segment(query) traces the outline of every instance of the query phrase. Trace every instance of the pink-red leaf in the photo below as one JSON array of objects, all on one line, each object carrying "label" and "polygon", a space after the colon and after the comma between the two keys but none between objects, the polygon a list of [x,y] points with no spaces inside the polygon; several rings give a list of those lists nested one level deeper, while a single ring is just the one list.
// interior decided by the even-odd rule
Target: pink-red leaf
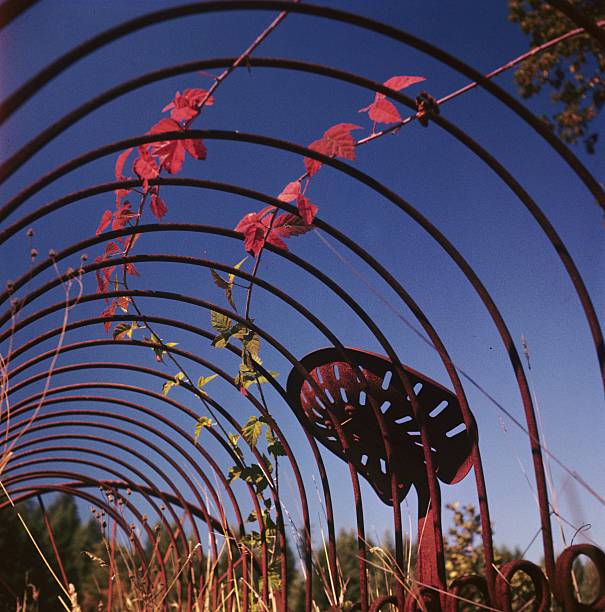
[{"label": "pink-red leaf", "polygon": [[297,207],[300,215],[306,224],[309,225],[311,224],[318,210],[318,207],[310,202],[310,201],[302,195],[299,195],[297,199]]},{"label": "pink-red leaf", "polygon": [[177,90],[174,100],[163,108],[162,113],[171,110],[170,118],[178,122],[185,121],[189,121],[199,114],[199,106],[203,103],[207,106],[213,105],[214,101],[212,97],[208,97],[208,92],[202,89],[188,88],[181,94]]},{"label": "pink-red leaf", "polygon": [[[114,299],[105,310],[101,314],[102,318],[107,318],[112,317],[115,313],[117,305],[116,301]],[[110,319],[103,323],[106,333],[110,333],[109,332],[112,322]]]},{"label": "pink-red leaf", "polygon": [[288,183],[286,186],[278,196],[277,199],[283,202],[291,202],[297,199],[300,194],[301,190],[301,184],[299,180]]},{"label": "pink-red leaf", "polygon": [[398,123],[401,121],[401,117],[397,109],[383,94],[377,93],[372,104],[364,108],[359,110],[359,112],[368,112],[370,119],[378,123]]},{"label": "pink-red leaf", "polygon": [[288,213],[282,213],[276,220],[274,224],[274,230],[276,234],[284,238],[287,238],[304,234],[310,231],[313,227],[305,222],[300,216]]},{"label": "pink-red leaf", "polygon": [[109,242],[106,246],[104,252],[104,259],[106,259],[110,257],[110,256],[121,252],[120,248],[118,246],[115,242]]},{"label": "pink-red leaf", "polygon": [[105,229],[110,224],[113,214],[111,210],[105,210],[103,214],[100,222],[98,227],[96,231],[97,236],[102,233]]},{"label": "pink-red leaf", "polygon": [[128,201],[119,204],[117,210],[113,216],[112,226],[112,230],[119,230],[125,227],[130,219],[136,218],[138,215],[132,211],[130,207],[130,203]]},{"label": "pink-red leaf", "polygon": [[[356,142],[351,133],[351,131],[362,128],[354,124],[349,124],[341,123],[333,126],[326,131],[321,139],[315,141],[309,145],[309,148],[326,155],[339,157],[351,160],[355,160],[355,146]],[[318,161],[305,157],[304,161],[307,172],[311,178],[318,171],[322,164]]]},{"label": "pink-red leaf", "polygon": [[[102,293],[106,291],[108,287],[111,275],[115,269],[115,266],[110,266],[100,269],[96,269],[96,275],[98,288],[97,292]],[[105,260],[105,256],[100,256],[94,259],[96,264]]]},{"label": "pink-red leaf", "polygon": [[417,76],[393,76],[383,83],[387,87],[399,91],[408,87],[412,85],[426,80],[425,77]]},{"label": "pink-red leaf", "polygon": [[196,159],[201,160],[205,160],[207,155],[207,150],[202,140],[200,139],[186,139],[182,141],[184,147],[189,154]]},{"label": "pink-red leaf", "polygon": [[128,263],[126,264],[125,265],[125,269],[127,274],[133,276],[140,276],[139,272],[138,271],[133,263]]},{"label": "pink-red leaf", "polygon": [[[175,174],[179,172],[184,161],[185,148],[181,140],[168,140],[166,141],[159,141],[151,144],[151,148],[153,155],[158,157],[160,161],[160,165],[171,174]],[[149,130],[148,134],[154,134],[171,131],[181,131],[181,125],[172,119],[162,119]]]},{"label": "pink-red leaf", "polygon": [[161,197],[154,192],[151,197],[150,207],[153,214],[159,222],[164,217],[168,210],[166,204]]},{"label": "pink-red leaf", "polygon": [[[309,176],[309,177],[313,177],[322,166],[322,162],[305,156],[304,160],[305,168]],[[313,142],[307,147],[310,149],[327,155],[328,153],[327,147],[322,139]]]},{"label": "pink-red leaf", "polygon": [[355,124],[346,124],[344,123],[333,126],[326,131],[322,139],[326,144],[328,155],[332,155],[350,160],[355,160],[355,140],[351,134],[352,130],[363,129]]},{"label": "pink-red leaf", "polygon": [[123,152],[119,155],[116,161],[115,168],[115,174],[116,180],[120,181],[125,180],[123,173],[123,168],[126,160],[129,156],[133,150],[133,146]]},{"label": "pink-red leaf", "polygon": [[[174,140],[160,141],[152,144],[151,147],[152,154],[158,157],[160,161],[160,165],[171,174],[176,174],[181,170],[184,160],[186,149],[191,156],[197,159],[206,159],[206,148],[202,141],[198,139],[195,140],[189,139]],[[169,131],[179,131],[183,128],[178,123],[172,119],[162,119],[149,130],[148,134],[156,134]]]},{"label": "pink-red leaf", "polygon": [[159,168],[154,158],[149,151],[146,146],[140,146],[139,149],[139,155],[133,165],[133,169],[137,176],[144,181],[144,190],[148,191],[148,180],[157,178],[159,175]]}]

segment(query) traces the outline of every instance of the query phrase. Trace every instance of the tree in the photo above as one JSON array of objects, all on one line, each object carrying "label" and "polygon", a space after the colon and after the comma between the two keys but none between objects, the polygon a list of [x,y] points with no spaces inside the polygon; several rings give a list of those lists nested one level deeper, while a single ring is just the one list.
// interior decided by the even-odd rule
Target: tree
[{"label": "tree", "polygon": [[[3,512],[0,524],[0,550],[11,552],[0,557],[0,609],[15,609],[17,601],[23,601],[25,595],[32,608],[42,611],[58,609],[57,595],[63,595],[37,552],[14,511],[8,509]],[[99,566],[86,556],[84,550],[99,557],[104,553],[99,527],[93,519],[84,524],[80,519],[74,499],[68,495],[59,495],[47,509],[47,517],[52,529],[59,555],[69,582],[74,584],[80,602],[84,609],[96,606],[99,599],[95,578],[99,576]],[[42,510],[28,502],[18,506],[18,510],[57,576],[61,576],[44,521]],[[105,570],[99,583],[105,584],[107,575]]]},{"label": "tree", "polygon": [[[588,35],[579,35],[563,41],[548,49],[526,59],[514,75],[522,96],[528,98],[550,89],[550,97],[560,110],[544,118],[565,142],[572,144],[583,141],[587,151],[593,154],[598,137],[596,132],[591,131],[591,124],[598,115],[605,103],[605,51],[598,41]],[[541,0],[509,0],[509,19],[518,24],[529,37],[531,47],[536,47],[579,27],[550,4]],[[570,0],[570,4],[594,21],[605,19],[605,4],[600,0]]]}]

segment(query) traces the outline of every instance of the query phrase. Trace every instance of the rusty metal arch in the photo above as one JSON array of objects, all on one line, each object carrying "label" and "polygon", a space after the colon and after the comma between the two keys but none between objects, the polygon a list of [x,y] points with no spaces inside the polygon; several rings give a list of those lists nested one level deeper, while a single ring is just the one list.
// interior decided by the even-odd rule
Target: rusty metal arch
[{"label": "rusty metal arch", "polygon": [[[264,10],[282,9],[307,15],[322,17],[361,27],[415,47],[462,73],[472,78],[535,129],[565,161],[603,206],[605,199],[602,189],[575,156],[553,136],[548,133],[534,116],[508,94],[463,63],[428,43],[392,27],[341,11],[308,5],[294,5],[287,2],[250,0],[245,3],[237,0],[233,2],[215,2],[199,3],[156,12],[123,24],[93,39],[61,58],[10,97],[0,108],[0,122],[6,120],[17,107],[28,98],[31,93],[81,57],[137,28],[186,15],[217,11]],[[262,135],[237,133],[224,130],[190,130],[185,132],[163,133],[160,139],[199,138],[250,143],[315,159],[345,175],[366,185],[421,225],[448,255],[463,273],[486,308],[508,353],[525,409],[526,431],[530,441],[539,493],[546,572],[553,585],[559,574],[559,563],[555,566],[554,552],[550,527],[549,504],[537,425],[532,401],[522,363],[506,324],[493,299],[475,272],[462,255],[434,225],[405,200],[371,177],[345,163],[329,158],[310,149]],[[461,406],[474,454],[473,463],[484,525],[484,552],[486,560],[493,560],[487,501],[480,457],[471,415],[460,378],[443,342],[423,311],[390,273],[351,239],[317,218],[316,227],[335,238],[373,268],[380,278],[388,282],[401,300],[410,308],[432,343],[447,371]],[[605,374],[605,355],[599,323],[587,290],[568,251],[545,215],[525,190],[494,157],[458,128],[437,115],[434,121],[470,149],[495,172],[532,214],[560,257],[583,307],[597,352],[601,373]],[[409,398],[412,412],[419,424],[425,463],[425,470],[432,503],[439,509],[439,488],[430,450],[429,438],[421,415],[423,408],[411,383],[409,372],[399,361],[397,354],[380,328],[346,291],[341,290],[333,279],[307,262],[293,255],[267,245],[267,249],[292,263],[321,282],[330,290],[367,325],[388,356],[400,385]],[[173,255],[142,254],[112,260],[113,263],[168,262],[178,264],[192,264],[215,268],[267,290],[273,296],[284,301],[313,324],[329,339],[338,357],[360,376],[366,386],[369,384],[360,362],[346,347],[307,307],[259,277],[217,262]],[[326,387],[321,386],[313,372],[307,370],[303,359],[297,360],[278,339],[271,336],[262,326],[245,319],[210,301],[158,291],[127,290],[102,293],[93,296],[85,295],[78,301],[84,303],[99,299],[130,296],[177,300],[227,315],[252,330],[271,344],[290,361],[294,371],[298,372],[317,395],[325,398]],[[170,74],[177,74],[191,69],[190,65],[173,67],[154,72],[109,90],[65,117],[27,145],[0,168],[0,177],[4,180],[9,177],[19,164],[28,160],[36,144],[48,142],[59,131],[63,129],[100,103],[114,99],[120,93]],[[24,299],[14,297],[16,291],[30,283],[35,276],[64,258],[111,238],[132,234],[135,230],[122,230],[115,232],[106,232],[99,238],[83,241],[46,260],[14,283],[12,287],[0,296],[0,301],[11,305],[0,320],[2,325],[9,324],[12,316],[19,310],[59,285],[63,279],[56,279],[27,294]],[[133,145],[157,141],[159,137],[143,136],[120,141],[97,149],[69,161],[23,190],[0,210],[0,217],[3,221],[27,199],[55,180],[88,162]],[[251,58],[251,64],[302,70],[349,82],[384,93],[413,109],[415,104],[406,96],[395,94],[382,86],[362,78],[333,69],[285,59]],[[90,196],[120,188],[140,185],[140,181],[123,181],[90,187],[40,207],[32,213],[14,222],[0,233],[0,241],[6,240],[34,220],[40,219],[64,206]],[[160,179],[150,184],[178,185],[216,189],[241,195],[276,206],[288,212],[295,212],[295,208],[264,194],[251,191],[236,185],[227,185],[193,179]],[[363,511],[357,469],[347,458],[358,506],[357,511],[357,522],[360,546],[361,609],[366,610],[369,606],[365,575],[365,543],[361,542],[364,531]],[[178,231],[191,231],[212,233],[229,238],[241,239],[241,235],[226,229],[179,224],[165,224],[158,226],[138,226],[136,231],[143,233]],[[56,394],[60,397],[47,399],[43,394],[38,394],[43,401],[41,405],[73,401],[86,397],[95,401],[108,402],[138,407],[152,417],[151,410],[135,403],[107,396],[61,396],[62,391],[79,388],[77,384],[51,390],[50,395]],[[382,435],[392,484],[392,500],[396,499],[398,478],[395,468],[391,469],[390,450],[393,446],[393,441],[374,397],[369,397],[369,403]],[[445,581],[443,566],[443,553],[439,545],[441,528],[439,512],[433,515],[435,534],[435,572],[430,576],[431,586],[444,592],[449,588]],[[506,583],[502,583],[488,562],[486,570],[488,595],[491,600],[506,607],[507,601]],[[529,572],[543,598],[543,606],[550,595],[549,586],[540,577],[542,570],[524,562],[505,568],[508,576],[518,570]],[[57,354],[78,349],[125,344],[134,347],[152,347],[150,343],[138,341],[124,341],[89,340],[61,347]],[[300,419],[322,478],[326,506],[330,497],[328,478],[314,437],[304,426],[304,419]],[[259,365],[258,370],[291,408],[301,416],[296,397],[274,379],[264,367]],[[186,331],[206,337],[211,336],[210,332],[190,325],[160,317],[144,316],[138,320],[172,325]],[[218,373],[225,381],[229,381],[229,375],[213,363],[181,349],[170,347],[166,352],[201,363]],[[309,610],[312,595],[310,547],[311,541],[308,528],[305,533],[305,561],[307,569],[306,588],[306,605]],[[50,330],[14,350],[13,356],[18,356],[39,343],[56,335],[57,330]],[[401,609],[405,598],[401,584],[395,599],[389,596],[379,598],[372,603],[371,609],[378,609],[384,604],[397,602]],[[15,376],[52,355],[52,351],[40,354],[13,369],[10,375]],[[344,457],[348,458],[348,440],[335,417],[330,414]],[[278,425],[252,394],[248,399],[263,416],[270,420],[271,426],[287,444]],[[268,601],[268,576],[266,543],[264,543],[261,572],[264,578],[262,600]],[[278,493],[272,488],[282,546],[285,541],[284,525]],[[242,428],[221,404],[209,398],[204,400],[210,402],[217,411],[241,433]],[[55,369],[54,374],[93,367],[112,367],[99,361]],[[331,517],[328,521],[330,566],[335,569],[334,527]],[[40,312],[6,330],[0,337],[0,341],[9,338],[16,329],[24,329]],[[17,391],[45,376],[44,371],[15,384],[9,391]],[[396,543],[401,546],[401,534],[399,504],[393,504],[395,531],[398,535]],[[262,511],[252,488],[248,485],[250,496],[256,511],[261,534],[264,528],[261,518]],[[130,364],[120,364],[125,368],[134,369],[168,380],[172,376]],[[284,586],[280,601],[285,610],[287,605],[285,556],[282,555],[281,569]],[[76,322],[67,326],[67,330],[81,329],[100,321],[98,317]],[[436,606],[456,607],[447,597],[436,597],[423,593]],[[110,265],[106,262],[84,265],[80,276]],[[112,389],[111,383],[102,383],[95,387],[94,383],[79,383],[81,388]],[[574,605],[578,602],[570,603],[569,593],[562,586],[555,593],[569,605]],[[40,415],[40,420],[61,414],[76,416],[80,412],[67,410],[62,412]],[[187,512],[191,513],[190,503],[176,495],[175,501]],[[206,60],[205,65],[226,65],[231,59]],[[198,503],[210,529],[211,519],[198,495]],[[117,322],[137,319],[133,316],[115,315],[109,319]],[[295,472],[299,469],[292,451],[288,448],[288,458]],[[299,477],[301,503],[306,506],[304,485]],[[231,490],[217,466],[212,469],[224,482],[226,490]],[[412,597],[407,597],[406,609],[413,609],[417,605]],[[44,310],[45,315],[56,311],[63,305],[57,304]],[[157,394],[144,393],[143,388],[136,388],[139,393],[162,400]],[[83,411],[87,414],[112,417],[109,413]],[[43,472],[31,471],[31,479],[42,478]],[[16,405],[25,404],[23,412],[35,406],[24,400]],[[27,490],[22,487],[14,491],[23,497],[28,495]],[[255,458],[260,461],[259,452],[251,444],[250,449]],[[36,433],[41,427],[34,423],[27,433]],[[71,486],[56,484],[57,490],[65,489],[76,490]],[[183,384],[193,395],[202,396],[197,390]],[[20,482],[19,477],[7,478],[7,483]],[[86,475],[73,472],[72,476],[86,480]],[[132,420],[124,419],[133,428],[138,424]],[[192,443],[192,436],[184,433],[183,438]],[[237,350],[231,345],[228,350],[237,355]],[[31,491],[43,490],[45,486],[39,485]],[[398,563],[401,558],[401,548],[397,552]],[[12,426],[27,425],[26,420]],[[229,453],[230,446],[223,444],[223,448]],[[7,22],[16,15],[8,13]],[[453,594],[458,586],[451,585]],[[191,482],[191,491],[197,491]],[[187,605],[191,605],[190,592]],[[171,457],[163,456],[169,463]],[[230,559],[229,572],[233,570]],[[7,24],[0,20],[0,27]],[[33,465],[37,459],[25,465]],[[241,514],[238,521],[242,527]],[[154,493],[152,488],[146,494]]]}]

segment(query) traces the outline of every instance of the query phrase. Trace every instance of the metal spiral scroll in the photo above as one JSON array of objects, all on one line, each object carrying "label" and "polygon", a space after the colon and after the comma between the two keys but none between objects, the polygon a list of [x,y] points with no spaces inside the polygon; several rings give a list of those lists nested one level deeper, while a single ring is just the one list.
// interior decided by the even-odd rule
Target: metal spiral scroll
[{"label": "metal spiral scroll", "polygon": [[[343,315],[361,322],[381,347],[381,355],[350,347],[313,313],[313,302],[302,304],[272,281],[203,257],[141,251],[123,258],[82,264],[83,296],[69,298],[74,306],[65,329],[67,339],[53,368],[50,387],[44,391],[61,328],[55,321],[66,306],[62,300],[51,303],[65,278],[47,272],[107,241],[136,233],[126,228],[84,238],[36,264],[1,294],[0,339],[9,350],[8,395],[11,399],[10,422],[3,421],[7,443],[16,442],[1,479],[15,503],[58,490],[76,496],[103,510],[129,538],[143,568],[149,565],[144,540],[156,537],[138,504],[150,509],[173,545],[187,551],[191,540],[200,545],[197,551],[217,560],[225,526],[229,524],[228,545],[236,549],[251,527],[245,521],[250,511],[263,514],[252,486],[236,489],[225,473],[226,461],[238,461],[233,447],[217,427],[203,431],[223,450],[220,458],[195,441],[193,431],[200,413],[199,390],[184,384],[192,399],[184,403],[155,391],[174,374],[149,362],[150,343],[143,340],[113,340],[100,333],[103,317],[78,318],[78,310],[88,304],[101,311],[103,300],[126,295],[145,305],[144,315],[114,314],[112,322],[138,321],[185,333],[192,343],[167,348],[172,354],[215,374],[239,394],[232,374],[214,352],[202,350],[215,336],[206,324],[212,309],[255,331],[291,367],[291,374],[275,380],[266,364],[256,366],[282,403],[269,413],[253,392],[245,396],[253,413],[262,415],[283,445],[297,495],[297,510],[302,520],[301,555],[305,570],[306,610],[311,610],[314,589],[312,555],[311,483],[305,480],[305,463],[314,462],[326,518],[328,564],[337,575],[336,530],[331,482],[320,444],[348,464],[359,547],[360,609],[364,611],[395,605],[400,609],[458,610],[460,594],[470,587],[483,594],[484,605],[501,610],[511,610],[510,577],[524,571],[534,584],[538,610],[548,610],[554,598],[567,610],[605,610],[605,554],[590,544],[572,545],[555,557],[547,486],[535,409],[521,359],[499,307],[471,265],[443,233],[410,202],[358,168],[299,145],[262,134],[210,129],[133,137],[105,145],[58,164],[56,168],[20,190],[0,207],[0,243],[6,243],[34,224],[40,229],[56,212],[73,205],[87,207],[89,198],[142,184],[135,180],[89,185],[33,208],[26,204],[49,185],[96,160],[152,140],[194,138],[273,150],[313,158],[375,193],[423,229],[453,262],[485,307],[508,355],[522,400],[538,496],[545,570],[528,561],[515,561],[495,570],[486,482],[480,453],[480,436],[458,372],[443,341],[423,310],[389,270],[347,235],[318,217],[314,226],[344,251],[355,256],[396,294],[436,350],[450,380],[442,384],[415,370],[412,355],[405,366],[379,324],[331,275],[295,254],[267,244],[271,256],[299,269],[339,302]],[[309,20],[315,17],[372,32],[420,51],[471,80],[539,134],[605,209],[604,190],[573,153],[516,99],[469,66],[430,43],[388,25],[336,9],[271,0],[199,2],[146,14],[99,34],[54,62],[0,104],[0,122],[5,122],[44,85],[84,57],[136,31],[174,19],[219,12],[287,10]],[[328,341],[306,356],[258,320],[250,321],[216,302],[154,286],[91,293],[95,271],[130,261],[145,270],[170,267],[175,277],[192,268],[208,279],[210,268],[254,284],[313,328]],[[418,548],[416,574],[422,586],[412,597],[399,583],[396,594],[371,597],[367,587],[366,521],[360,475],[392,510],[396,565],[404,568],[401,504],[413,486],[418,496],[419,533],[425,534]],[[440,483],[451,484],[474,477],[481,516],[485,576],[464,576],[447,585],[444,562]],[[601,328],[586,287],[568,251],[544,212],[506,168],[487,150],[442,114],[429,119],[479,158],[517,196],[555,250],[577,294],[592,336],[601,375],[605,374],[605,352]],[[0,165],[0,181],[5,182],[40,150],[78,121],[129,92],[168,77],[232,65],[234,57],[205,59],[159,69],[109,89],[52,124]],[[383,93],[415,112],[416,101],[361,76],[334,68],[289,58],[250,57],[247,66],[305,73]],[[170,222],[137,226],[150,245],[169,245],[181,235],[213,236],[240,246],[242,235],[222,226]],[[151,183],[225,194],[295,213],[295,208],[273,197],[238,184],[195,178],[161,177]],[[580,554],[590,557],[600,577],[599,593],[591,604],[579,604],[572,587],[571,564]],[[241,433],[243,423],[209,391],[203,398],[233,431]],[[296,454],[284,431],[293,417],[298,418],[308,446],[304,457]],[[213,581],[215,606],[220,584],[232,581],[235,571],[249,572],[247,557],[229,558],[227,570]],[[271,488],[280,547],[291,538],[277,489]],[[152,313],[155,304],[169,309],[184,306],[199,315],[186,321]],[[260,599],[268,605],[266,547],[250,561],[264,578]],[[279,609],[288,610],[288,561],[282,554]],[[155,551],[159,577],[146,576],[150,590],[168,581],[164,559]],[[2,28],[29,7],[9,2],[0,24]],[[192,589],[179,595],[182,609],[194,609]],[[120,362],[120,346],[130,347],[128,355],[141,354],[137,360]],[[260,451],[249,444],[245,453],[261,463]],[[126,509],[135,527],[117,510],[116,499]],[[226,348],[236,364],[240,351],[229,344]],[[3,512],[11,511],[9,501],[2,501]]]}]

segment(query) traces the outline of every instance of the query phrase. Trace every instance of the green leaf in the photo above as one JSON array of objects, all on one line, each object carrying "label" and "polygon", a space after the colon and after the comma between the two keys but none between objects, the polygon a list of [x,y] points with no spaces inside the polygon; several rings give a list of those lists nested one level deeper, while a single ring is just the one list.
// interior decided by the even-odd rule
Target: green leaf
[{"label": "green leaf", "polygon": [[224,333],[230,330],[232,323],[231,319],[227,316],[223,314],[213,310],[211,312],[211,326],[215,329],[220,333]]},{"label": "green leaf", "polygon": [[251,464],[251,465],[243,468],[240,473],[240,477],[250,484],[255,486],[258,493],[261,493],[269,484],[265,471],[257,464]]},{"label": "green leaf", "polygon": [[169,380],[164,383],[162,387],[162,392],[164,396],[167,396],[170,390],[175,386],[179,385],[181,381],[185,378],[185,374],[181,371],[176,374],[173,380]]},{"label": "green leaf", "polygon": [[144,340],[152,344],[154,353],[158,362],[163,362],[163,355],[167,353],[164,347],[173,347],[179,344],[176,342],[163,342],[157,335],[152,332],[150,337],[144,337]]},{"label": "green leaf", "polygon": [[[233,290],[235,278],[235,274],[230,273],[227,280],[220,276],[216,270],[211,269],[211,274],[214,282],[217,286],[225,291],[226,298],[233,310],[238,311],[233,298]],[[239,270],[242,265],[249,257],[246,257],[233,266],[234,268]]]},{"label": "green leaf", "polygon": [[260,338],[257,333],[252,333],[251,338],[243,340],[243,347],[246,352],[258,363],[263,364],[259,357],[260,349]]},{"label": "green leaf", "polygon": [[233,466],[229,468],[227,476],[229,482],[231,482],[241,477],[241,468],[237,466]]},{"label": "green leaf", "polygon": [[205,391],[203,391],[203,387],[211,381],[218,376],[218,374],[214,374],[206,377],[200,376],[197,382],[197,385],[198,389],[202,390],[202,392],[205,396]]},{"label": "green leaf", "polygon": [[199,417],[195,427],[194,434],[194,439],[196,445],[197,443],[202,429],[212,427],[214,423],[211,418],[204,416],[203,417]]},{"label": "green leaf", "polygon": [[279,456],[287,456],[283,446],[270,427],[268,427],[265,434],[267,442],[267,450],[275,459]]},{"label": "green leaf", "polygon": [[242,430],[242,434],[244,438],[252,447],[256,446],[258,439],[266,425],[258,418],[254,416],[251,416],[243,427]]},{"label": "green leaf", "polygon": [[214,348],[223,348],[226,346],[230,336],[230,334],[226,333],[219,333],[213,340],[211,344]]},{"label": "green leaf", "polygon": [[222,289],[226,289],[229,287],[229,283],[220,276],[215,270],[211,268],[210,271],[211,271],[211,275],[215,284],[216,285],[220,288]]},{"label": "green leaf", "polygon": [[138,326],[135,321],[131,324],[127,322],[124,322],[117,324],[113,331],[113,340],[120,340],[126,337],[130,339],[132,338],[132,334],[135,329],[138,329]]}]

